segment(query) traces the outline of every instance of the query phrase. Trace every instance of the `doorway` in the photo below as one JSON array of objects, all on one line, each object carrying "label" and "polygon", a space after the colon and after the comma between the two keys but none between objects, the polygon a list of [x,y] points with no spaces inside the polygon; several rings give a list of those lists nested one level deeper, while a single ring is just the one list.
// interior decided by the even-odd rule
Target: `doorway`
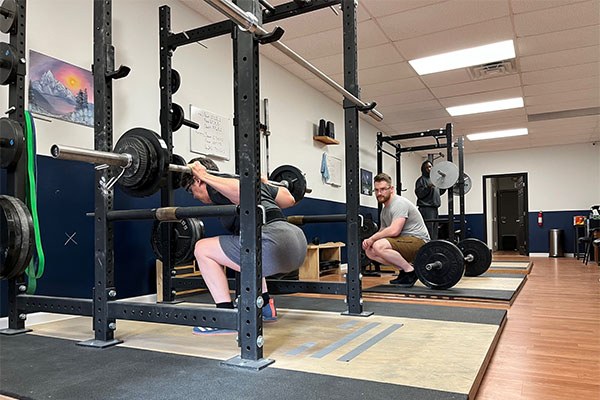
[{"label": "doorway", "polygon": [[529,255],[528,238],[528,194],[527,173],[514,173],[512,174],[490,175],[483,176],[484,237],[488,247],[498,254],[507,255]]}]

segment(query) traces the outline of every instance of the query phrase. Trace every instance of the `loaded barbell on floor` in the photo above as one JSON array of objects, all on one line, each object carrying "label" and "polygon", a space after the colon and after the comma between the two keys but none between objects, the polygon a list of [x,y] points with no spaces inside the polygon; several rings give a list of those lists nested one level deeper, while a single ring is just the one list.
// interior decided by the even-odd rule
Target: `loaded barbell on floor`
[{"label": "loaded barbell on floor", "polygon": [[488,270],[491,263],[491,250],[481,240],[470,238],[459,243],[458,246],[451,242],[444,240],[434,240],[424,244],[418,251],[413,263],[417,276],[423,284],[432,289],[437,289],[441,290],[450,288],[457,284],[464,275],[471,276],[476,276],[481,274]]},{"label": "loaded barbell on floor", "polygon": [[[164,178],[167,172],[186,173],[191,173],[191,168],[185,164],[182,160],[174,155],[172,160],[178,164],[169,164],[169,152],[165,143],[155,132],[144,128],[133,128],[123,134],[116,144],[113,152],[108,152],[54,144],[51,148],[51,155],[55,158],[59,159],[81,161],[98,164],[105,164],[121,168],[118,183],[125,192],[134,197],[144,197],[154,194],[164,183]],[[306,194],[312,191],[307,186],[304,174],[294,166],[285,165],[277,168],[269,178],[269,184],[286,187],[298,203]],[[240,177],[237,175],[214,171],[208,171],[212,174],[227,177]],[[174,180],[181,179],[180,176],[174,176]]]}]

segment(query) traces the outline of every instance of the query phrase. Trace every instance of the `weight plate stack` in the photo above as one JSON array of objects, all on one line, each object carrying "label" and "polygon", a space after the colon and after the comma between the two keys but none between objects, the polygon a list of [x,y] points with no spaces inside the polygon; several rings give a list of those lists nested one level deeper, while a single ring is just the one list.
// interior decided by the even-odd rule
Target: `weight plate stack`
[{"label": "weight plate stack", "polygon": [[30,212],[26,205],[19,199],[14,197],[4,195],[0,195],[0,279],[9,279],[17,277],[24,273],[33,255],[34,247],[34,230],[32,217]]},{"label": "weight plate stack", "polygon": [[127,169],[119,181],[119,184],[125,193],[135,197],[144,197],[149,196],[157,192],[160,188],[169,165],[169,152],[165,143],[156,133],[150,130],[142,128],[133,128],[126,132],[119,140],[115,146],[114,152],[131,154],[133,158],[131,166]]},{"label": "weight plate stack", "polygon": [[287,181],[288,185],[288,189],[294,198],[296,203],[303,199],[306,192],[307,185],[305,177],[301,170],[291,165],[282,165],[274,170],[269,177],[270,181],[279,182]]},{"label": "weight plate stack", "polygon": [[203,238],[204,234],[204,226],[202,221],[197,218],[187,218],[176,222],[163,222],[155,221],[151,237],[151,243],[153,251],[157,258],[162,261],[162,229],[171,225],[173,228],[172,239],[175,243],[173,258],[174,266],[189,264],[194,258],[194,248],[197,241]]}]

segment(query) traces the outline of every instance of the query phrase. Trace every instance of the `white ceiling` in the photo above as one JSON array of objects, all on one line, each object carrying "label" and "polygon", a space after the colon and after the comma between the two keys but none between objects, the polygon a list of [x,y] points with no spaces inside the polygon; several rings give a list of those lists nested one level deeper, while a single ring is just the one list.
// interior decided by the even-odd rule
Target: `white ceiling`
[{"label": "white ceiling", "polygon": [[[483,152],[600,141],[600,0],[360,0],[358,7],[359,80],[363,102],[375,101],[384,118],[381,123],[364,116],[386,135],[416,132],[444,127],[447,122],[453,123],[455,137],[475,132],[524,127],[529,129],[529,136],[472,142],[465,139],[465,152]],[[265,26],[269,31],[277,24],[286,30],[281,41],[342,85],[342,16],[330,8],[279,21]],[[510,39],[516,42],[516,72],[475,80],[463,69],[418,76],[406,60]],[[520,96],[524,98],[525,108],[450,118],[444,107]],[[341,104],[342,98],[336,91],[273,47],[266,45],[261,47],[261,53],[299,77],[307,83]],[[226,18],[202,0],[181,0],[214,23]],[[421,140],[416,142],[402,141],[402,145],[429,144]],[[266,0],[273,5],[283,4],[285,0]]]}]

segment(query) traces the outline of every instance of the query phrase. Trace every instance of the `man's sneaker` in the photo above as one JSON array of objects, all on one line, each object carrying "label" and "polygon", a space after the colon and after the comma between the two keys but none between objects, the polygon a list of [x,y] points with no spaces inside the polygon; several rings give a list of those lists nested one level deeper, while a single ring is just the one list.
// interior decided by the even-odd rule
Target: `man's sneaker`
[{"label": "man's sneaker", "polygon": [[398,286],[408,288],[413,287],[418,278],[415,271],[414,270],[412,271],[403,273],[399,278],[389,282]]},{"label": "man's sneaker", "polygon": [[405,274],[404,270],[399,270],[399,272],[397,276],[393,279],[388,282],[391,284],[396,284],[400,283],[400,279],[401,280],[403,275]]},{"label": "man's sneaker", "polygon": [[263,306],[262,309],[262,314],[263,322],[273,322],[277,321],[278,317],[277,316],[277,312],[274,303],[274,299],[270,298],[268,303]]},{"label": "man's sneaker", "polygon": [[207,327],[194,327],[193,330],[193,334],[196,335],[206,336],[223,335],[230,335],[237,334],[237,331],[235,330],[221,328]]}]

